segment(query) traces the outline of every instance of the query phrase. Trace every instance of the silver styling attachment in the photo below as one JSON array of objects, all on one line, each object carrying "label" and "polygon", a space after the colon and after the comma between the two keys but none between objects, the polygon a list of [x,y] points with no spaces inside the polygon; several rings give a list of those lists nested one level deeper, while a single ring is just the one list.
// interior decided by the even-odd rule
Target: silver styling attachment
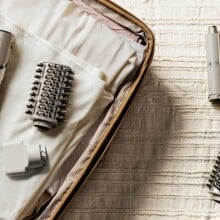
[{"label": "silver styling attachment", "polygon": [[43,63],[37,64],[38,68],[36,70],[35,80],[33,83],[32,91],[30,95],[29,104],[27,105],[27,109],[26,113],[30,115],[33,121],[34,126],[41,128],[47,129],[51,129],[57,125],[58,123],[63,121],[65,117],[66,109],[71,91],[73,78],[73,72],[71,68],[63,65],[45,62],[41,62]]},{"label": "silver styling attachment", "polygon": [[220,43],[219,40],[220,40],[218,31],[216,26],[210,26],[209,29],[208,33],[206,36],[206,51],[207,57],[208,81],[208,85],[209,95],[208,97],[210,101],[215,101],[220,100],[220,68],[219,61],[220,63],[219,56]]},{"label": "silver styling attachment", "polygon": [[9,32],[4,30],[0,30],[0,85],[1,85],[4,78],[5,73],[9,58],[9,57],[11,50],[14,37],[14,35],[13,34]]},{"label": "silver styling attachment", "polygon": [[2,145],[3,151],[3,167],[4,165],[6,175],[11,176],[19,176],[28,174],[32,169],[32,171],[43,168],[48,162],[48,156],[46,147],[44,146],[39,145],[38,147],[33,147],[27,146],[22,143],[16,143],[12,144]]}]

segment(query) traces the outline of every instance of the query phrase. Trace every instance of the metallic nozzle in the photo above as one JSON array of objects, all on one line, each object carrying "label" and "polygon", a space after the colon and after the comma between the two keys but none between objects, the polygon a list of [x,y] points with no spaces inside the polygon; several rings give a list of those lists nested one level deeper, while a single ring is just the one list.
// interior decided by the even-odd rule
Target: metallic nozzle
[{"label": "metallic nozzle", "polygon": [[218,33],[217,27],[213,25],[214,26],[209,26],[208,31],[210,33]]}]

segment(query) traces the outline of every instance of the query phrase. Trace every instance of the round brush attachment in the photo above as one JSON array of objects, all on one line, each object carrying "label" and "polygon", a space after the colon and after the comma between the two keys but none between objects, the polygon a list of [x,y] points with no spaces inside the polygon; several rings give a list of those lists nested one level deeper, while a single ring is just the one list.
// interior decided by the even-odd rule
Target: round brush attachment
[{"label": "round brush attachment", "polygon": [[41,128],[47,129],[51,129],[56,126],[59,122],[63,122],[65,118],[66,108],[68,104],[72,86],[73,77],[74,73],[70,67],[58,64],[46,62],[42,62],[37,65],[36,73],[34,77],[35,79],[33,83],[32,91],[30,95],[29,104],[27,105],[27,109],[26,113],[30,115],[33,120],[34,126]]}]

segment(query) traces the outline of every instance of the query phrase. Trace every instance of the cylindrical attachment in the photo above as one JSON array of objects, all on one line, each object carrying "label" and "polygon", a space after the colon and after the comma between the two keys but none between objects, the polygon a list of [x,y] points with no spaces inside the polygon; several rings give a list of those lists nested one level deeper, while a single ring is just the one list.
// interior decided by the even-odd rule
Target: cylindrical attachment
[{"label": "cylindrical attachment", "polygon": [[5,74],[5,73],[8,62],[9,57],[11,50],[12,44],[14,37],[14,35],[13,34],[9,32],[4,30],[0,30],[0,83],[1,85]]},{"label": "cylindrical attachment", "polygon": [[216,26],[209,26],[208,31],[208,33],[213,34],[214,33],[218,33],[217,28]]},{"label": "cylindrical attachment", "polygon": [[208,83],[209,97],[208,97],[210,101],[215,101],[220,99],[220,75],[219,56],[219,34],[216,26],[210,26],[209,28],[209,32],[206,36],[206,44],[208,72]]}]

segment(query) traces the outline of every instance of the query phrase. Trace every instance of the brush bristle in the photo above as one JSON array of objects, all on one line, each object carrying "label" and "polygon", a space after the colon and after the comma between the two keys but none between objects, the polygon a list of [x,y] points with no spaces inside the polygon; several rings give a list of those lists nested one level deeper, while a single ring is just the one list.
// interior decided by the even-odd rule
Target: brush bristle
[{"label": "brush bristle", "polygon": [[211,194],[215,194],[216,196],[216,192],[219,192],[220,194],[220,157],[218,156],[216,161],[209,179],[208,178],[208,182],[207,185],[209,189],[209,193]]},{"label": "brush bristle", "polygon": [[37,65],[36,73],[34,77],[35,79],[33,83],[32,91],[30,95],[29,103],[27,106],[28,110],[25,112],[30,115],[34,122],[34,125],[38,127],[43,127],[47,129],[51,129],[51,128],[56,126],[59,122],[63,122],[65,120],[66,110],[68,104],[71,91],[72,87],[73,75],[74,74],[70,67],[62,65],[51,63],[44,62]]}]

